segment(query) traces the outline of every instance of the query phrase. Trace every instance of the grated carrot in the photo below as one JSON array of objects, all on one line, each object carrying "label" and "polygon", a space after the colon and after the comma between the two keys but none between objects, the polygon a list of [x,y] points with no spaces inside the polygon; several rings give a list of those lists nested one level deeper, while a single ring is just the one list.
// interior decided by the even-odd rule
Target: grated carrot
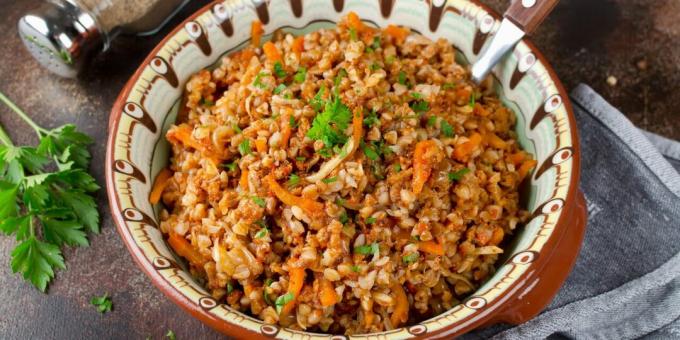
[{"label": "grated carrot", "polygon": [[432,165],[430,162],[432,154],[437,147],[437,144],[432,140],[424,140],[426,141],[421,141],[416,144],[414,153],[413,166],[414,171],[413,176],[413,193],[417,195],[421,192],[431,173]]},{"label": "grated carrot", "polygon": [[304,210],[309,216],[316,216],[324,212],[324,204],[318,202],[307,198],[295,196],[278,184],[273,176],[270,174],[265,179],[270,189],[278,199],[286,205],[297,206]]},{"label": "grated carrot", "polygon": [[392,325],[395,329],[408,320],[408,316],[409,308],[408,299],[405,292],[403,288],[400,284],[394,284],[392,287],[392,291],[394,295],[396,302],[393,312],[390,318]]},{"label": "grated carrot", "polygon": [[359,17],[354,11],[348,13],[347,18],[347,22],[349,27],[354,29],[357,33],[359,33],[363,30],[364,26],[363,23]]},{"label": "grated carrot", "polygon": [[495,148],[502,149],[506,149],[507,147],[507,143],[502,139],[492,132],[489,132],[484,135],[485,143]]},{"label": "grated carrot", "polygon": [[513,164],[517,167],[519,165],[527,158],[525,153],[522,151],[518,151],[517,153],[511,154],[509,155],[507,161]]},{"label": "grated carrot", "polygon": [[482,135],[476,132],[469,137],[469,140],[463,143],[459,144],[454,147],[453,157],[457,160],[462,162],[467,161],[468,158],[482,142]]},{"label": "grated carrot", "polygon": [[326,307],[334,305],[338,302],[338,297],[336,292],[333,287],[333,285],[328,279],[322,278],[319,283],[320,291],[320,296],[319,296],[322,306]]},{"label": "grated carrot", "polygon": [[293,109],[289,107],[284,107],[281,116],[281,121],[280,125],[281,131],[281,148],[286,150],[290,138],[292,133],[292,127],[290,124],[290,118],[293,113]]},{"label": "grated carrot", "polygon": [[491,113],[483,107],[480,103],[475,103],[473,110],[473,113],[480,116],[485,117],[489,115]]},{"label": "grated carrot", "polygon": [[182,236],[171,231],[168,241],[169,244],[177,254],[185,258],[192,264],[198,267],[201,267],[207,262],[203,256]]},{"label": "grated carrot", "polygon": [[303,287],[305,279],[305,272],[304,268],[298,267],[294,267],[289,270],[289,277],[288,292],[293,294],[294,298],[285,305],[283,307],[281,313],[281,318],[283,318],[290,313],[295,306],[300,293]]},{"label": "grated carrot", "polygon": [[418,244],[418,249],[421,251],[432,254],[442,256],[444,255],[444,250],[443,245],[434,241],[420,241]]},{"label": "grated carrot", "polygon": [[291,49],[296,55],[299,61],[301,58],[301,54],[304,50],[304,36],[300,36],[295,38],[292,44]]},{"label": "grated carrot", "polygon": [[276,48],[275,44],[270,41],[264,43],[263,47],[263,51],[268,61],[272,62],[281,62],[282,58],[281,54],[277,47]]},{"label": "grated carrot", "polygon": [[242,190],[247,191],[249,188],[249,182],[248,178],[249,172],[248,170],[244,170],[241,172],[241,176],[239,182],[239,186],[240,186]]},{"label": "grated carrot", "polygon": [[520,181],[522,181],[531,171],[537,164],[537,161],[532,159],[533,160],[527,160],[523,162],[517,171],[518,172]]},{"label": "grated carrot", "polygon": [[266,138],[259,138],[255,140],[255,142],[256,150],[260,153],[266,153],[267,149],[267,142]]},{"label": "grated carrot", "polygon": [[260,46],[261,38],[264,32],[262,25],[262,23],[258,20],[256,20],[252,22],[251,29],[251,41],[252,45],[256,46]]},{"label": "grated carrot", "polygon": [[398,43],[402,43],[405,39],[410,33],[408,29],[400,27],[390,24],[384,29],[384,33],[394,38],[397,42]]},{"label": "grated carrot", "polygon": [[171,143],[175,144],[180,143],[186,147],[192,148],[200,152],[204,156],[211,160],[215,166],[219,165],[221,157],[213,151],[211,145],[202,141],[198,140],[193,137],[193,129],[189,126],[185,124],[181,124],[174,128],[170,129],[166,135],[166,139]]},{"label": "grated carrot", "polygon": [[149,202],[152,204],[156,204],[160,201],[162,193],[169,183],[174,173],[168,168],[163,168],[156,177],[149,197]]}]

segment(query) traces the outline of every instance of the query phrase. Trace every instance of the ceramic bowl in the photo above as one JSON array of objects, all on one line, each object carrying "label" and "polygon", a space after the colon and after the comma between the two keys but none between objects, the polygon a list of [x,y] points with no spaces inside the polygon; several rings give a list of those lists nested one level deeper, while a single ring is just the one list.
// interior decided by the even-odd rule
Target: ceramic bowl
[{"label": "ceramic bowl", "polygon": [[[253,20],[261,20],[267,36],[278,29],[300,34],[331,26],[350,11],[356,12],[369,25],[383,27],[389,24],[404,25],[432,39],[445,38],[457,48],[459,62],[468,64],[474,61],[499,25],[498,16],[476,1],[456,0],[236,0],[213,3],[198,11],[166,37],[150,54],[125,86],[113,108],[110,119],[106,163],[107,187],[111,210],[121,236],[138,265],[167,296],[194,316],[223,333],[239,338],[291,337],[314,338],[346,338],[342,335],[312,334],[265,324],[216,301],[188,272],[184,263],[167,245],[158,227],[160,206],[152,206],[147,199],[156,174],[168,164],[169,146],[163,137],[177,115],[185,82],[197,71],[215,66],[223,55],[237,50],[249,42],[250,27]],[[554,296],[574,263],[583,235],[586,214],[582,195],[578,192],[579,168],[579,149],[575,122],[569,100],[560,82],[544,58],[528,40],[524,40],[492,71],[496,90],[501,100],[518,116],[516,129],[521,145],[539,161],[523,191],[525,207],[533,214],[530,222],[518,229],[494,275],[460,305],[421,323],[381,333],[353,336],[359,338],[451,337],[482,326],[500,322],[521,323],[537,314]]]}]

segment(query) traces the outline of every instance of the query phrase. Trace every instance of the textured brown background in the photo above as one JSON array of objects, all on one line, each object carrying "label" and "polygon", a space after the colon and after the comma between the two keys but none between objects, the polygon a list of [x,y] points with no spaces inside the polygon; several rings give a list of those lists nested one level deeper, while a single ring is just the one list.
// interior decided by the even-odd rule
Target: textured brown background
[{"label": "textured brown background", "polygon": [[[563,0],[534,36],[534,41],[550,61],[568,90],[581,82],[589,84],[620,109],[638,126],[675,139],[680,138],[680,0]],[[90,248],[67,249],[65,253],[68,269],[58,273],[46,296],[39,292],[9,270],[9,254],[16,243],[12,238],[0,236],[0,339],[26,338],[38,339],[125,338],[142,339],[149,335],[159,340],[171,328],[179,339],[196,338],[218,338],[216,333],[192,318],[164,297],[136,266],[118,236],[110,216],[105,192],[103,188],[98,195],[102,224],[102,234],[91,237]],[[15,23],[22,14],[38,5],[42,0],[0,0],[0,31],[6,34],[0,49],[0,90],[12,98],[43,126],[52,127],[72,121],[97,140],[93,149],[93,172],[100,183],[104,183],[104,160],[108,113],[122,86],[148,52],[172,26],[207,1],[194,1],[158,36],[151,38],[125,38],[117,42],[111,51],[97,61],[91,73],[76,81],[60,79],[49,74],[38,66],[24,49],[16,34]],[[17,144],[37,143],[33,132],[5,108],[0,107],[0,121]],[[88,302],[91,297],[106,292],[112,295],[114,304],[113,313],[99,315]],[[482,0],[498,11],[502,11],[508,3],[503,0]],[[607,85],[606,78],[611,75],[619,79],[616,86]],[[643,59],[647,64],[645,69],[638,68],[637,63]]]}]

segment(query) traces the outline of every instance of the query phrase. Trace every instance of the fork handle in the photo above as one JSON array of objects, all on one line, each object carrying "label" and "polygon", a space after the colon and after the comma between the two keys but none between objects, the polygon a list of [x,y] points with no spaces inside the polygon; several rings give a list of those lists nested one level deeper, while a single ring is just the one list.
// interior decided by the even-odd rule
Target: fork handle
[{"label": "fork handle", "polygon": [[534,31],[539,24],[545,19],[555,6],[559,0],[513,0],[510,6],[504,14],[504,16],[521,28],[527,35]]}]

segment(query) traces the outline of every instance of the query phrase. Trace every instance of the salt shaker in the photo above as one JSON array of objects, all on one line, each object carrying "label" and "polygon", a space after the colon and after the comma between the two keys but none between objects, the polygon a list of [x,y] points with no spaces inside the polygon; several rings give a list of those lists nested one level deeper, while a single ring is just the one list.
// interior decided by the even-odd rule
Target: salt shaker
[{"label": "salt shaker", "polygon": [[189,0],[47,0],[39,9],[22,17],[18,24],[18,31],[22,40],[35,59],[52,72],[61,76],[73,78],[79,74],[92,56],[108,49],[112,40],[120,34],[150,35],[155,33]]}]

